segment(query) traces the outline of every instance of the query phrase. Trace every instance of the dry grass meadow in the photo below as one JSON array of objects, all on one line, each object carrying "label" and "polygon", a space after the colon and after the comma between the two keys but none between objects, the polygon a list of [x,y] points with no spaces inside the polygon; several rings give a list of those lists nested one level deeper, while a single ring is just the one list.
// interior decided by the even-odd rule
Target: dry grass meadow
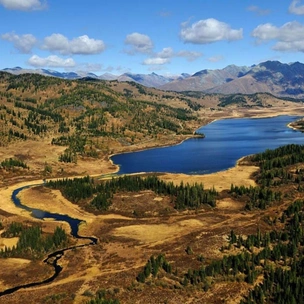
[{"label": "dry grass meadow", "polygon": [[[157,282],[142,285],[136,282],[136,277],[151,255],[164,254],[178,274],[186,273],[189,267],[199,267],[198,256],[204,256],[207,261],[222,257],[221,247],[227,245],[228,235],[232,229],[241,234],[255,232],[262,216],[274,216],[276,210],[245,212],[243,203],[232,199],[223,197],[214,209],[208,207],[197,210],[178,212],[173,208],[169,198],[161,197],[150,191],[144,191],[137,193],[124,193],[116,195],[110,210],[103,214],[96,214],[86,211],[65,199],[59,191],[47,189],[40,185],[23,190],[19,196],[23,204],[35,208],[65,214],[83,220],[79,230],[80,235],[98,237],[97,245],[80,248],[66,252],[59,263],[64,269],[52,283],[20,290],[0,298],[0,303],[85,303],[98,290],[105,289],[123,303],[237,303],[250,287],[245,282],[222,282],[215,284],[206,292],[193,288],[186,289],[173,279],[164,277]],[[62,225],[68,232],[69,228],[66,223],[56,223],[50,219],[43,221],[33,219],[30,213],[16,207],[11,200],[11,191],[24,185],[32,185],[41,184],[43,178],[71,177],[89,175],[96,176],[116,172],[118,168],[106,159],[83,159],[74,164],[63,164],[58,162],[58,158],[64,147],[52,146],[48,138],[40,141],[27,141],[0,148],[0,159],[18,156],[26,161],[31,170],[23,169],[12,173],[2,171],[0,177],[0,217],[4,226],[14,221],[40,224],[45,234],[51,231],[58,225]],[[235,185],[255,185],[251,175],[258,169],[251,166],[237,165],[226,171],[205,175],[165,174],[158,177],[166,181],[172,181],[178,184],[182,181],[192,183],[196,182],[203,183],[205,188],[215,187],[219,192],[230,189],[231,183]],[[0,292],[14,286],[42,280],[52,275],[53,269],[39,260],[33,261],[22,259],[0,259]],[[261,110],[250,110],[231,109],[226,113],[208,113],[208,121],[225,117],[241,117],[252,116],[256,117],[303,113],[303,108],[279,105],[275,107]],[[16,245],[16,239],[8,239],[0,238],[0,247]],[[52,173],[49,177],[43,174],[45,163],[51,164],[53,169]],[[153,145],[170,144],[179,140],[169,141],[154,142]],[[84,243],[84,240],[71,239],[71,243],[76,244]],[[132,148],[137,149],[148,148],[146,143]],[[193,254],[187,254],[185,249],[190,246]]]}]

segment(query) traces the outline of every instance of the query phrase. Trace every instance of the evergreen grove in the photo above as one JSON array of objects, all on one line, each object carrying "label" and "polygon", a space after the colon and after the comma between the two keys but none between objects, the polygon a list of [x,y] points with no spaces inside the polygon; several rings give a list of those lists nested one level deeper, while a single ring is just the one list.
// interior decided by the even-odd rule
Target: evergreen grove
[{"label": "evergreen grove", "polygon": [[0,251],[0,257],[20,257],[39,258],[45,254],[49,252],[62,246],[66,245],[68,238],[65,230],[60,227],[56,227],[53,234],[43,235],[40,226],[24,226],[22,223],[12,222],[5,230],[2,234],[2,237],[19,237],[17,244],[11,248],[6,247]]},{"label": "evergreen grove", "polygon": [[176,209],[198,208],[206,204],[215,207],[217,194],[216,190],[214,189],[205,190],[202,184],[195,183],[194,185],[186,184],[182,183],[178,186],[173,184],[173,182],[165,182],[161,180],[156,176],[148,176],[144,178],[139,176],[124,176],[105,181],[99,182],[87,176],[87,177],[71,179],[65,179],[54,181],[47,181],[46,186],[51,188],[60,189],[62,193],[66,198],[75,203],[83,199],[90,199],[90,205],[98,210],[107,210],[111,204],[111,200],[114,194],[120,191],[138,192],[144,190],[151,190],[160,195],[167,195],[171,197]]}]

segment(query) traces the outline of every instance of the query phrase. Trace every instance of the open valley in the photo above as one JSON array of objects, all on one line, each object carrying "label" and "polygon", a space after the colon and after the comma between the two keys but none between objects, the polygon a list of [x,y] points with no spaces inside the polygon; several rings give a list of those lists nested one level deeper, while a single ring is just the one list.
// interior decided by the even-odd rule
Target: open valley
[{"label": "open valley", "polygon": [[0,0],[0,300],[3,304],[304,304],[304,0],[268,1],[213,0],[209,1],[136,1],[132,0],[102,1]]},{"label": "open valley", "polygon": [[[60,155],[64,155],[67,145],[53,145],[52,138],[60,136],[54,131],[25,140],[9,139],[0,148],[1,160],[17,159],[26,164],[26,168],[15,166],[8,168],[3,165],[0,171],[0,215],[3,232],[7,230],[13,222],[26,226],[40,226],[43,235],[51,235],[58,225],[70,234],[70,226],[64,222],[56,222],[51,218],[40,220],[33,218],[30,211],[16,207],[12,200],[12,190],[25,186],[32,186],[21,191],[17,196],[25,206],[54,213],[65,214],[82,221],[79,227],[78,235],[97,238],[97,244],[89,244],[88,240],[69,236],[62,248],[69,248],[57,262],[62,270],[53,281],[33,287],[21,288],[14,292],[2,295],[0,301],[6,303],[86,303],[100,294],[107,299],[115,299],[121,303],[237,303],[244,299],[259,281],[264,278],[261,271],[253,283],[246,279],[246,274],[240,273],[236,276],[221,274],[208,275],[204,280],[196,283],[190,278],[193,272],[229,255],[236,255],[245,251],[244,246],[229,245],[232,230],[238,235],[256,234],[257,230],[264,232],[282,228],[279,218],[293,199],[303,197],[294,184],[284,184],[275,190],[286,194],[285,199],[276,201],[265,209],[246,208],[246,198],[230,194],[231,184],[238,187],[257,187],[258,164],[242,160],[232,169],[207,175],[157,174],[158,180],[178,186],[182,182],[191,185],[203,183],[205,189],[217,190],[216,206],[202,205],[196,208],[177,209],[172,196],[147,189],[136,191],[119,190],[115,192],[107,210],[94,209],[87,198],[72,202],[63,195],[63,191],[47,187],[42,181],[81,178],[89,175],[98,183],[112,179],[112,174],[118,171],[117,166],[109,161],[110,153],[142,150],[148,148],[176,144],[192,136],[194,131],[203,124],[223,118],[252,117],[268,117],[280,115],[302,115],[304,108],[298,104],[273,98],[273,107],[253,107],[249,109],[236,106],[213,110],[206,107],[197,112],[198,119],[189,122],[189,133],[173,135],[171,131],[158,130],[159,134],[153,137],[145,133],[125,133],[125,142],[109,136],[105,137],[102,144],[97,137],[91,136],[84,148],[98,151],[98,156],[77,152],[77,161],[68,162],[60,161]],[[11,254],[0,258],[1,273],[0,292],[16,287],[46,280],[54,274],[54,268],[43,261],[47,253],[32,256],[29,251],[22,254]],[[139,278],[151,257],[163,256],[170,266],[170,270],[162,266],[155,275],[150,274],[144,279]],[[0,248],[11,248],[18,243],[18,237],[11,237],[1,234]],[[209,102],[208,97],[199,102]],[[251,247],[250,252],[260,251]],[[287,170],[296,170],[294,165]],[[116,118],[108,116],[114,123]]]}]

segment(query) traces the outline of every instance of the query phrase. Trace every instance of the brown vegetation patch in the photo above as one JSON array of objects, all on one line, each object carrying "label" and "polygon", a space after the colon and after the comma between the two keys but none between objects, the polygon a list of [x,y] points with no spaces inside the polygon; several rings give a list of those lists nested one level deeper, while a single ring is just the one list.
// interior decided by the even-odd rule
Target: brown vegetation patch
[{"label": "brown vegetation patch", "polygon": [[171,198],[167,197],[163,197],[157,196],[154,192],[146,190],[148,191],[142,191],[136,194],[132,192],[124,193],[119,193],[115,195],[113,199],[112,204],[109,209],[109,211],[130,216],[140,217],[155,216],[162,216],[170,214],[176,212],[171,201]]},{"label": "brown vegetation patch", "polygon": [[53,271],[52,267],[49,266],[39,261],[30,261],[25,259],[13,258],[8,258],[4,259],[0,259],[1,278],[0,283],[1,281],[1,291],[5,289],[13,287],[17,285],[21,285],[44,280],[52,275]]},{"label": "brown vegetation patch", "polygon": [[217,209],[229,211],[237,211],[239,212],[244,209],[244,203],[240,202],[241,201],[234,200],[230,198],[226,198],[224,199],[218,200],[216,206]]},{"label": "brown vegetation patch", "polygon": [[[248,288],[247,284],[240,282],[224,282],[214,285],[206,292],[194,287],[183,287],[179,282],[161,272],[158,278],[152,279],[146,284],[136,283],[136,277],[151,256],[163,253],[181,279],[190,267],[198,269],[201,264],[197,257],[202,256],[206,262],[225,256],[225,251],[221,251],[221,246],[227,246],[229,233],[232,229],[238,234],[255,233],[258,226],[266,230],[274,221],[283,207],[274,206],[265,211],[257,211],[245,212],[243,203],[222,194],[222,198],[218,201],[215,209],[208,208],[178,212],[173,208],[171,200],[167,197],[159,196],[149,190],[138,193],[119,193],[115,195],[111,209],[105,214],[94,215],[87,212],[63,198],[60,192],[40,187],[33,187],[20,192],[23,204],[45,210],[63,213],[87,221],[80,225],[80,235],[96,236],[99,241],[97,245],[67,251],[60,262],[64,269],[55,281],[43,286],[22,290],[2,298],[3,303],[75,303],[82,303],[90,299],[89,295],[103,288],[108,290],[123,303],[209,303],[237,303]],[[49,138],[35,141],[18,142],[0,149],[0,158],[3,159],[15,156],[27,162],[30,167],[29,171],[20,176],[16,174],[0,178],[1,217],[8,221],[17,219],[22,222],[30,218],[29,212],[16,208],[11,200],[11,193],[16,188],[29,183],[25,179],[33,179],[32,184],[41,183],[43,178],[90,174],[97,175],[114,172],[116,168],[107,159],[79,158],[77,164],[65,164],[58,162],[58,156],[66,147],[51,146]],[[250,166],[237,166],[229,170],[208,175],[162,174],[161,179],[179,184],[182,180],[185,183],[202,183],[206,189],[214,187],[219,191],[230,189],[231,185],[256,185],[250,177],[258,168]],[[39,261],[29,262],[24,260],[8,259],[0,259],[1,277],[1,290],[14,286],[44,279],[53,274],[53,269]],[[205,122],[222,117],[267,116],[282,114],[300,114],[299,108],[255,109],[250,111],[237,108],[220,111],[201,110]],[[156,141],[144,142],[124,147],[115,140],[110,141],[109,149],[116,151],[143,149],[147,147],[175,143],[186,136],[175,136],[168,143],[168,136],[159,136]],[[51,232],[58,223],[47,221],[39,221],[44,232]],[[53,169],[52,174],[45,176],[43,172],[46,161]],[[86,240],[74,241],[82,245]],[[38,221],[31,218],[32,223]]]},{"label": "brown vegetation patch", "polygon": [[127,238],[131,238],[136,240],[143,244],[155,245],[167,242],[191,231],[195,231],[205,225],[201,221],[194,219],[190,219],[188,220],[184,220],[176,223],[168,224],[162,224],[150,225],[146,224],[138,225],[134,225],[117,228],[114,231],[113,236],[121,236]]}]

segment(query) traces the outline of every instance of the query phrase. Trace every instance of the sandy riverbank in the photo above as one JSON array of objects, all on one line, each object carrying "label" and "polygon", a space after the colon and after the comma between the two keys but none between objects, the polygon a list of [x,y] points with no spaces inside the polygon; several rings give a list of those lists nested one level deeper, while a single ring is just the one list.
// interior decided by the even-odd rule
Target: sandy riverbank
[{"label": "sandy riverbank", "polygon": [[[83,220],[89,223],[96,219],[96,216],[83,210],[63,197],[60,191],[48,189],[38,186],[31,188],[25,189],[18,194],[23,204],[32,208],[35,208],[61,214],[68,214],[69,216]],[[176,184],[180,184],[181,180],[185,183],[202,183],[206,189],[214,187],[219,191],[227,189],[230,189],[231,184],[237,185],[254,186],[255,182],[251,179],[251,175],[259,168],[252,166],[242,166],[236,165],[236,167],[215,173],[203,175],[167,174],[161,175],[160,178],[166,181],[172,181]],[[34,180],[36,181],[23,182],[0,189],[0,197],[2,198],[0,208],[6,212],[28,218],[32,218],[29,212],[15,206],[11,197],[13,191],[18,188],[26,186],[42,184],[43,180]]]},{"label": "sandy riverbank", "polygon": [[170,173],[159,176],[160,178],[166,181],[171,181],[175,184],[179,184],[182,182],[191,184],[194,183],[202,183],[205,189],[209,189],[213,187],[218,191],[226,190],[230,189],[232,183],[233,184],[239,186],[243,185],[246,186],[255,186],[256,184],[251,177],[252,174],[258,170],[258,167],[252,166],[238,166],[231,168],[227,170],[214,173],[202,175],[171,174]]},{"label": "sandy riverbank", "polygon": [[42,184],[44,182],[40,179],[38,180],[27,181],[16,183],[16,184],[5,187],[0,188],[0,195],[1,199],[0,204],[0,208],[6,212],[17,215],[25,217],[29,217],[31,218],[30,212],[27,211],[20,208],[16,207],[12,200],[12,194],[14,190],[22,187],[34,185],[38,184]]}]

